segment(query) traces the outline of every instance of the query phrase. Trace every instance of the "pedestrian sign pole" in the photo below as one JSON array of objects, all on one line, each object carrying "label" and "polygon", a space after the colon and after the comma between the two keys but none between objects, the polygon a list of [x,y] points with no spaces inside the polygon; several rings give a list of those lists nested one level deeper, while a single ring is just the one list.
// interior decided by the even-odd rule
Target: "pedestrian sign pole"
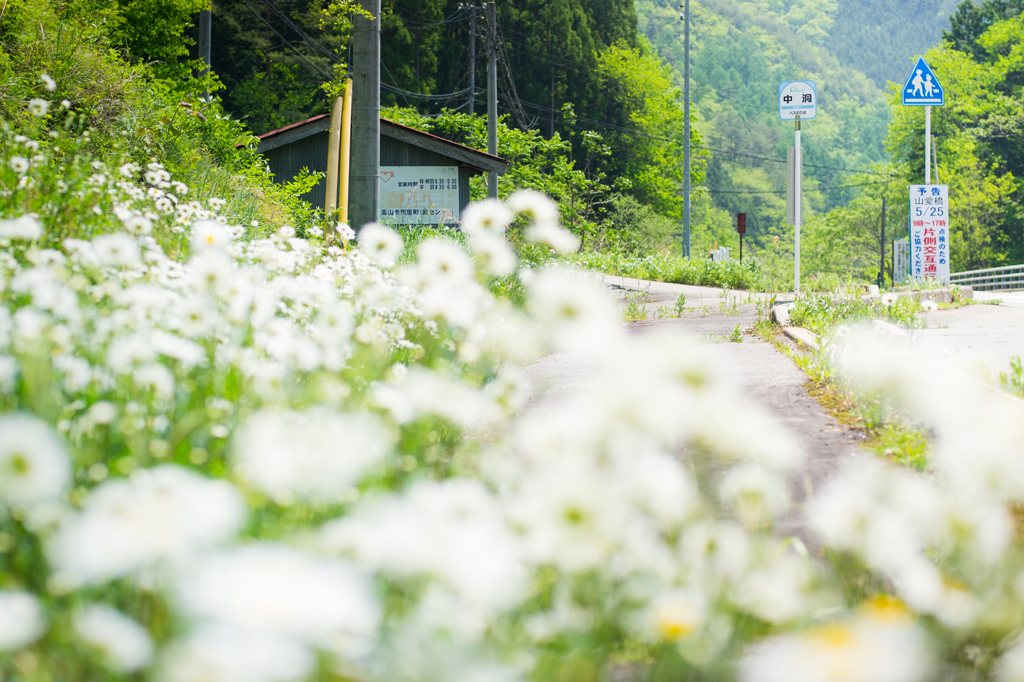
[{"label": "pedestrian sign pole", "polygon": [[816,118],[817,103],[816,86],[814,81],[781,82],[779,89],[779,116],[782,121],[794,121],[794,146],[791,150],[788,161],[789,189],[787,193],[787,215],[790,224],[794,226],[794,290],[798,295],[800,290],[800,231],[802,220],[802,174],[801,121]]},{"label": "pedestrian sign pole", "polygon": [[912,72],[908,78],[902,90],[901,98],[903,106],[925,106],[925,185],[931,185],[931,107],[945,105],[944,90],[933,72],[925,60],[919,57]]},{"label": "pedestrian sign pole", "polygon": [[925,152],[924,156],[925,160],[925,185],[931,185],[930,181],[931,159],[930,155],[931,133],[931,105],[925,105]]},{"label": "pedestrian sign pole", "polygon": [[[924,185],[911,185],[909,189],[910,200],[909,227],[909,266],[911,278],[915,280],[930,279],[945,283],[949,282],[950,245],[949,202],[947,185],[931,185],[931,168],[933,156],[931,132],[931,107],[945,105],[944,90],[924,58],[919,57],[902,90],[901,97],[903,106],[925,106]],[[939,179],[936,154],[936,184]]]}]

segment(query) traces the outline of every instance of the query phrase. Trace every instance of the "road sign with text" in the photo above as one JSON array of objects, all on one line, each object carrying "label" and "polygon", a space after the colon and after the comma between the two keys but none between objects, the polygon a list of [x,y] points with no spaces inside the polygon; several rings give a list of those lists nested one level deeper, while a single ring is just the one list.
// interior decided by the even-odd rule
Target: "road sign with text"
[{"label": "road sign with text", "polygon": [[915,280],[934,280],[945,283],[949,281],[949,264],[950,263],[948,185],[910,185],[910,277]]},{"label": "road sign with text", "polygon": [[779,87],[779,117],[783,120],[795,120],[798,115],[801,120],[808,120],[816,117],[817,102],[816,85],[814,81],[782,82]]}]

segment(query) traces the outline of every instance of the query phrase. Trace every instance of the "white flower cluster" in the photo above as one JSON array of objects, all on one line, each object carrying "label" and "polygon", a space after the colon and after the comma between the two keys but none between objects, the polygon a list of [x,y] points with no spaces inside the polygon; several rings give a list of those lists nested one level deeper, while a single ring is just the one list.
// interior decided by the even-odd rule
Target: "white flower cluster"
[{"label": "white flower cluster", "polygon": [[[700,677],[737,676],[748,682],[800,681],[918,682],[936,670],[943,635],[956,653],[1009,682],[1024,671],[1024,646],[1016,643],[1024,592],[1011,514],[1024,499],[1020,423],[983,395],[952,387],[973,401],[959,413],[940,399],[951,387],[913,381],[905,361],[878,371],[879,357],[897,357],[864,344],[836,352],[836,360],[870,389],[905,398],[937,432],[936,471],[930,477],[866,462],[845,467],[808,501],[802,537],[782,537],[777,521],[793,525],[804,456],[792,437],[738,389],[710,346],[628,335],[603,287],[574,270],[520,268],[503,232],[517,215],[528,221],[527,237],[561,251],[576,248],[551,202],[534,192],[472,206],[462,216],[467,248],[448,240],[424,240],[401,265],[402,238],[382,225],[364,226],[353,251],[299,238],[289,225],[257,240],[219,216],[222,202],[182,205],[184,192],[161,165],[123,165],[108,233],[47,249],[22,242],[45,235],[47,216],[17,215],[0,220],[10,246],[0,259],[0,562],[16,548],[19,564],[6,563],[0,602],[0,651],[23,649],[89,651],[88,664],[175,682],[280,682],[336,676],[361,680],[593,678],[610,673],[613,653],[637,651]],[[526,367],[546,350],[578,358],[588,366],[586,386],[548,397],[524,380]],[[168,225],[181,227],[189,256],[173,260],[156,239]],[[513,275],[524,287],[522,305],[495,297],[486,284]],[[846,558],[852,577],[813,557],[807,546]],[[968,440],[972,423],[985,424],[985,438]]]}]

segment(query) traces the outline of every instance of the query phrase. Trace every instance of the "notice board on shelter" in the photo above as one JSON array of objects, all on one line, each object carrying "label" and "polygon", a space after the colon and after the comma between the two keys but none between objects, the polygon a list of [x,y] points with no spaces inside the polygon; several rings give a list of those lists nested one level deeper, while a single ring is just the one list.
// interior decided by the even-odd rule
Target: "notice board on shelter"
[{"label": "notice board on shelter", "polygon": [[382,166],[380,170],[380,222],[387,224],[445,224],[460,220],[459,181],[459,168],[455,166]]}]

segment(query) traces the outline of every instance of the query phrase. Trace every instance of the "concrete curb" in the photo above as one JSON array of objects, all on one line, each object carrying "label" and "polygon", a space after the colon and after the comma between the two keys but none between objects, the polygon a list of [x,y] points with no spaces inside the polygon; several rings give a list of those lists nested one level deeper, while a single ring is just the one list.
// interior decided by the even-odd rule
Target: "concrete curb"
[{"label": "concrete curb", "polygon": [[818,350],[819,346],[817,335],[809,330],[799,327],[787,326],[783,328],[783,332],[787,337],[808,347],[813,350]]},{"label": "concrete curb", "polygon": [[[796,302],[786,302],[775,305],[769,312],[769,319],[775,322],[780,326],[787,337],[816,351],[820,345],[816,334],[806,329],[790,326],[790,312]],[[931,301],[938,303],[951,303],[953,299],[953,291],[949,288],[942,289],[895,292],[900,297],[916,297],[920,302]],[[896,336],[907,336],[907,331],[895,325],[876,319],[873,323],[877,330]],[[881,296],[877,291],[877,286],[872,285],[869,293],[861,296],[862,301],[867,302],[880,300]],[[960,295],[965,298],[973,299],[973,287],[961,287]]]},{"label": "concrete curb", "polygon": [[790,325],[790,311],[796,302],[785,302],[773,306],[769,313],[769,319],[777,323],[781,327],[783,332],[788,338],[805,346],[813,350],[818,350],[819,347],[818,336],[809,330],[801,327],[795,327]]},{"label": "concrete curb", "polygon": [[[931,301],[949,304],[953,302],[953,292],[951,288],[941,288],[943,289],[899,291],[894,292],[897,296],[915,298],[920,302]],[[872,285],[871,290],[868,294],[861,295],[861,300],[865,302],[877,301],[881,299],[881,295],[875,291],[876,287]],[[973,287],[966,286],[961,288],[960,292],[960,296],[967,299],[974,299]]]}]

